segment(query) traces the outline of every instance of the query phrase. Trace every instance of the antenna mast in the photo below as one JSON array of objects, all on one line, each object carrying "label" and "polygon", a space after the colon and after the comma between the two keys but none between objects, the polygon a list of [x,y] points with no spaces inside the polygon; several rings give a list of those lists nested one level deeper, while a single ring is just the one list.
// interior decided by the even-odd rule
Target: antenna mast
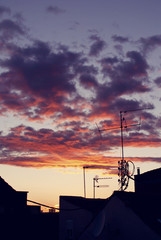
[{"label": "antenna mast", "polygon": [[123,116],[123,112],[121,110],[120,112],[120,116],[121,130],[121,140],[122,154],[122,160],[124,160],[124,155],[123,142],[123,121],[125,120]]},{"label": "antenna mast", "polygon": [[123,121],[125,120],[123,116],[123,113],[125,112],[120,111],[120,116],[121,132],[121,142],[122,156],[121,161],[118,162],[118,165],[119,175],[121,179],[119,179],[120,184],[121,182],[121,186],[120,190],[122,191],[124,190],[124,186],[126,179],[125,171],[126,167],[126,160],[124,160],[124,152],[123,143],[124,145],[123,138]]},{"label": "antenna mast", "polygon": [[[118,180],[121,185],[120,190],[123,191],[127,189],[129,181],[129,178],[135,180],[132,177],[132,176],[134,173],[134,171],[135,167],[133,162],[131,161],[126,161],[124,158],[124,147],[123,130],[125,128],[127,128],[127,126],[124,126],[123,123],[125,121],[124,114],[128,112],[140,111],[142,110],[149,109],[153,109],[151,108],[144,108],[140,109],[136,109],[132,110],[120,111],[120,121],[121,127],[120,125],[121,131],[121,142],[122,156],[121,161],[118,161],[118,171],[119,169],[118,176],[121,178]],[[133,169],[131,174],[130,175],[129,166],[130,162],[132,165]],[[140,125],[140,124],[133,124],[129,126],[133,126]]]}]

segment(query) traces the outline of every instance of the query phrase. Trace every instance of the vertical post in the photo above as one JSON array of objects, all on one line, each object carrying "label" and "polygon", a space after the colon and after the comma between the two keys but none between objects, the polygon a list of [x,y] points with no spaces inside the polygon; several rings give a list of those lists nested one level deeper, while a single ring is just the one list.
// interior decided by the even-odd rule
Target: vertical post
[{"label": "vertical post", "polygon": [[138,167],[137,170],[137,175],[140,175],[140,167]]},{"label": "vertical post", "polygon": [[85,176],[85,166],[83,166],[83,172],[84,186],[84,198],[86,198],[86,189]]},{"label": "vertical post", "polygon": [[124,156],[123,143],[123,118],[122,113],[124,112],[120,111],[120,115],[121,129],[121,139],[122,153],[122,160],[124,160]]},{"label": "vertical post", "polygon": [[93,178],[93,197],[95,200],[95,178]]},{"label": "vertical post", "polygon": [[124,167],[125,163],[124,158],[124,154],[123,143],[124,145],[123,138],[123,119],[124,121],[123,114],[125,112],[120,111],[120,116],[121,130],[121,143],[122,153],[122,157],[120,166],[121,170],[120,168],[121,172],[121,191],[123,191],[123,186],[124,182],[123,184],[124,176]]}]

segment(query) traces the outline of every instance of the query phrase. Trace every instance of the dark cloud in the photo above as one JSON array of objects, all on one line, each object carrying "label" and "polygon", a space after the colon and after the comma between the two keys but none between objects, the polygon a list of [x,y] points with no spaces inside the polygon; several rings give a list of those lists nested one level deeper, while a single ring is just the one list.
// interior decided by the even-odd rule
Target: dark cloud
[{"label": "dark cloud", "polygon": [[10,14],[11,10],[10,12],[10,8],[2,6],[0,6],[0,16],[4,15],[5,13]]},{"label": "dark cloud", "polygon": [[148,86],[148,75],[147,71],[149,67],[146,61],[140,53],[135,51],[129,51],[126,55],[128,59],[129,60],[125,60],[119,59],[115,57],[102,59],[101,63],[102,65],[102,71],[108,80],[103,84],[99,88],[97,101],[101,102],[110,101],[112,105],[112,101],[121,96],[125,94],[143,93],[151,90]]},{"label": "dark cloud", "polygon": [[[19,111],[30,119],[37,120],[46,115],[61,118],[73,118],[85,117],[94,115],[110,109],[109,105],[113,106],[118,104],[116,100],[126,94],[144,93],[151,90],[147,87],[148,77],[147,71],[149,68],[145,58],[138,51],[127,51],[126,60],[115,56],[102,59],[99,63],[102,67],[102,72],[107,79],[101,84],[98,80],[99,73],[99,69],[89,64],[88,60],[84,53],[80,52],[70,51],[67,47],[62,45],[55,49],[48,43],[40,41],[36,41],[26,47],[18,47],[10,45],[10,54],[9,58],[1,61],[0,66],[9,70],[1,74],[1,101],[1,105],[13,110]],[[94,91],[92,102],[86,102],[86,96],[80,96],[77,86],[78,81],[80,86],[88,90]],[[92,35],[91,40],[98,43],[101,39],[96,35]],[[87,112],[83,110],[83,105],[90,105]],[[77,103],[79,107],[75,108]]]},{"label": "dark cloud", "polygon": [[[110,77],[114,76],[114,72],[115,70],[116,72],[115,76],[121,75],[127,79],[128,76],[131,79],[138,76],[147,76],[147,71],[149,67],[146,61],[146,60],[139,52],[135,51],[129,51],[128,53],[127,51],[126,57],[130,60],[126,60],[118,59],[115,57],[102,59],[101,64],[102,62],[102,69],[103,73],[112,76]],[[113,74],[112,75],[111,74],[112,72]]]},{"label": "dark cloud", "polygon": [[125,57],[124,54],[123,48],[122,44],[117,44],[115,45],[114,46],[114,47],[116,51],[120,56]]},{"label": "dark cloud", "polygon": [[36,60],[45,58],[45,57],[49,56],[49,55],[51,52],[51,48],[49,44],[41,41],[39,41],[38,40],[34,42],[33,45],[25,47],[26,48],[18,48],[16,49],[16,53],[23,58],[32,58]]},{"label": "dark cloud", "polygon": [[49,6],[48,5],[47,10],[49,13],[54,13],[52,14],[56,15],[60,14],[65,13],[65,10],[60,8],[57,6]]},{"label": "dark cloud", "polygon": [[118,63],[119,59],[115,56],[116,57],[109,57],[102,59],[101,64],[102,62],[102,66],[103,64],[105,68],[107,67],[108,69],[108,65],[110,69],[111,68],[113,64]]},{"label": "dark cloud", "polygon": [[144,106],[141,106],[141,102],[135,99],[129,100],[131,99],[117,98],[111,105],[110,103],[109,110],[111,112],[115,112],[119,113],[121,111],[133,110],[134,109],[144,108]]},{"label": "dark cloud", "polygon": [[83,86],[88,89],[92,87],[96,88],[97,86],[98,88],[98,83],[95,77],[89,74],[82,74],[80,77],[80,81]]},{"label": "dark cloud", "polygon": [[58,124],[58,128],[71,129],[74,131],[81,131],[79,130],[83,129],[82,124],[84,123],[80,121],[76,121],[74,120],[72,121],[68,120],[68,121]]},{"label": "dark cloud", "polygon": [[[14,108],[20,111],[31,119],[36,120],[45,114],[52,115],[57,112],[61,112],[65,116],[77,116],[79,111],[77,111],[71,107],[75,98],[75,103],[82,98],[77,91],[76,87],[76,83],[78,80],[84,88],[97,87],[97,81],[93,74],[97,74],[97,69],[91,65],[87,65],[87,60],[82,53],[70,51],[67,47],[61,47],[53,51],[52,47],[47,43],[39,41],[35,41],[33,45],[27,46],[23,48],[14,46],[13,44],[11,52],[10,58],[0,61],[1,67],[8,69],[7,71],[0,76],[3,81],[1,81],[1,103],[6,107],[13,110]],[[64,104],[68,102],[68,107]],[[72,100],[69,99],[72,94]],[[34,108],[34,111],[29,109]]]},{"label": "dark cloud", "polygon": [[98,56],[103,49],[105,48],[106,44],[104,40],[100,39],[101,38],[96,35],[92,35],[91,37],[90,35],[90,40],[93,42],[90,48],[89,55],[92,56]]},{"label": "dark cloud", "polygon": [[104,93],[104,96],[100,97],[99,95],[99,99],[95,102],[95,107],[92,112],[91,115],[97,119],[97,116],[108,119],[110,115],[110,120],[108,120],[100,121],[100,125],[104,128],[113,128],[120,126],[120,111],[125,111],[132,110],[143,109],[143,111],[130,112],[130,115],[128,115],[128,118],[131,124],[140,123],[140,117],[142,116],[144,120],[148,119],[149,115],[148,114],[146,115],[144,111],[146,111],[146,109],[153,109],[154,105],[147,103],[143,103],[145,102],[135,99],[128,99],[121,97],[116,97],[118,98],[111,97],[111,101],[107,100],[106,91],[105,94],[103,91],[102,95]]},{"label": "dark cloud", "polygon": [[129,39],[130,38],[121,36],[115,35],[112,36],[113,41],[121,43],[125,43],[129,41]]},{"label": "dark cloud", "polygon": [[10,32],[11,34],[14,33],[23,34],[24,32],[19,25],[15,22],[11,20],[7,19],[6,19],[0,22],[0,31],[5,32]]},{"label": "dark cloud", "polygon": [[146,80],[146,81],[148,80],[148,76],[147,71],[149,68],[148,64],[147,64],[146,60],[139,52],[135,51],[129,51],[126,56],[130,59],[130,61],[125,63],[124,61],[124,68],[125,72],[135,78],[140,77],[143,79],[141,80]]},{"label": "dark cloud", "polygon": [[[79,61],[81,58],[80,54],[72,52],[66,50],[56,53],[50,52],[50,47],[46,43],[36,42],[33,47],[29,47],[22,49],[18,48],[10,59],[2,62],[3,67],[9,68],[8,76],[6,76],[7,81],[11,81],[9,78],[10,72],[14,71],[15,78],[14,87],[17,89],[26,91],[27,89],[37,94],[46,98],[50,97],[51,95],[56,96],[59,91],[64,92],[71,92],[76,89],[71,81],[75,75],[77,70],[77,65],[79,65]],[[17,80],[16,74],[22,77]],[[14,81],[12,78],[12,83]]]},{"label": "dark cloud", "polygon": [[139,39],[139,43],[141,43],[141,47],[144,54],[148,53],[148,52],[153,50],[157,47],[160,47],[161,45],[161,35],[153,35],[155,36],[146,37],[148,38],[143,38],[143,37]]},{"label": "dark cloud", "polygon": [[157,120],[156,128],[157,126],[157,128],[161,128],[161,118],[160,116]]},{"label": "dark cloud", "polygon": [[17,23],[11,20],[7,19],[6,19],[0,22],[0,32],[4,39],[5,37],[6,39],[6,40],[18,35],[24,35],[25,32],[24,31],[21,26]]},{"label": "dark cloud", "polygon": [[161,88],[161,77],[159,77],[154,80],[156,81],[154,81],[157,86],[157,87]]}]

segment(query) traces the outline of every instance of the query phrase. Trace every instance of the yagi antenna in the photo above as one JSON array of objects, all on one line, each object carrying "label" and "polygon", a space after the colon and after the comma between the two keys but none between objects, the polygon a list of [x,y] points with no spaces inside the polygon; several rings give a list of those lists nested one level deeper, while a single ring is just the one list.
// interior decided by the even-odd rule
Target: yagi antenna
[{"label": "yagi antenna", "polygon": [[144,108],[136,109],[132,109],[121,111],[119,112],[121,113],[134,112],[136,111],[149,110],[154,108],[150,107],[148,108]]},{"label": "yagi antenna", "polygon": [[[120,112],[120,127],[113,127],[106,129],[102,129],[100,130],[97,124],[98,123],[95,123],[96,125],[101,138],[102,138],[101,132],[104,131],[112,130],[120,128],[121,130],[121,144],[122,156],[121,161],[118,161],[118,176],[121,178],[118,180],[121,185],[120,190],[123,191],[127,189],[129,181],[129,179],[133,179],[134,180],[132,176],[134,175],[135,166],[133,162],[131,161],[126,161],[124,158],[124,143],[123,130],[126,129],[128,128],[126,127],[141,126],[141,116],[140,119],[140,123],[128,125],[126,123],[125,125],[122,123],[126,122],[124,115],[125,114],[129,112],[133,112],[146,110],[153,109],[153,107],[148,107],[150,108],[144,108],[132,109],[121,111]],[[130,172],[130,164],[132,167],[132,172]]]},{"label": "yagi antenna", "polygon": [[[121,137],[121,142],[122,156],[121,161],[118,161],[118,174],[120,178],[119,180],[118,180],[121,185],[120,190],[123,191],[127,189],[129,181],[129,178],[135,180],[131,177],[133,176],[135,167],[133,162],[131,161],[126,161],[124,158],[124,143],[123,134],[123,130],[125,127],[123,125],[124,120],[125,122],[124,114],[128,112],[143,111],[141,110],[153,109],[151,108],[142,108],[140,109],[134,109],[122,111],[120,111],[120,119]],[[130,171],[129,167],[131,163],[133,168],[133,169],[131,174]],[[140,124],[133,124],[129,126],[133,126],[140,125]],[[141,123],[141,119],[140,122]]]}]

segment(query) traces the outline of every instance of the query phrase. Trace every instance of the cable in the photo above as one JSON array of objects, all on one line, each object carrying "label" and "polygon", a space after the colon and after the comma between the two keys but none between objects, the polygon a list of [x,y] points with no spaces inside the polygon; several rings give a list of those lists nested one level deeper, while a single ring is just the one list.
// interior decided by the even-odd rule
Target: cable
[{"label": "cable", "polygon": [[80,210],[82,208],[78,207],[80,208],[69,209],[65,209],[53,207],[43,204],[30,200],[26,200],[29,202],[42,206],[52,209],[57,210],[70,211]]}]

